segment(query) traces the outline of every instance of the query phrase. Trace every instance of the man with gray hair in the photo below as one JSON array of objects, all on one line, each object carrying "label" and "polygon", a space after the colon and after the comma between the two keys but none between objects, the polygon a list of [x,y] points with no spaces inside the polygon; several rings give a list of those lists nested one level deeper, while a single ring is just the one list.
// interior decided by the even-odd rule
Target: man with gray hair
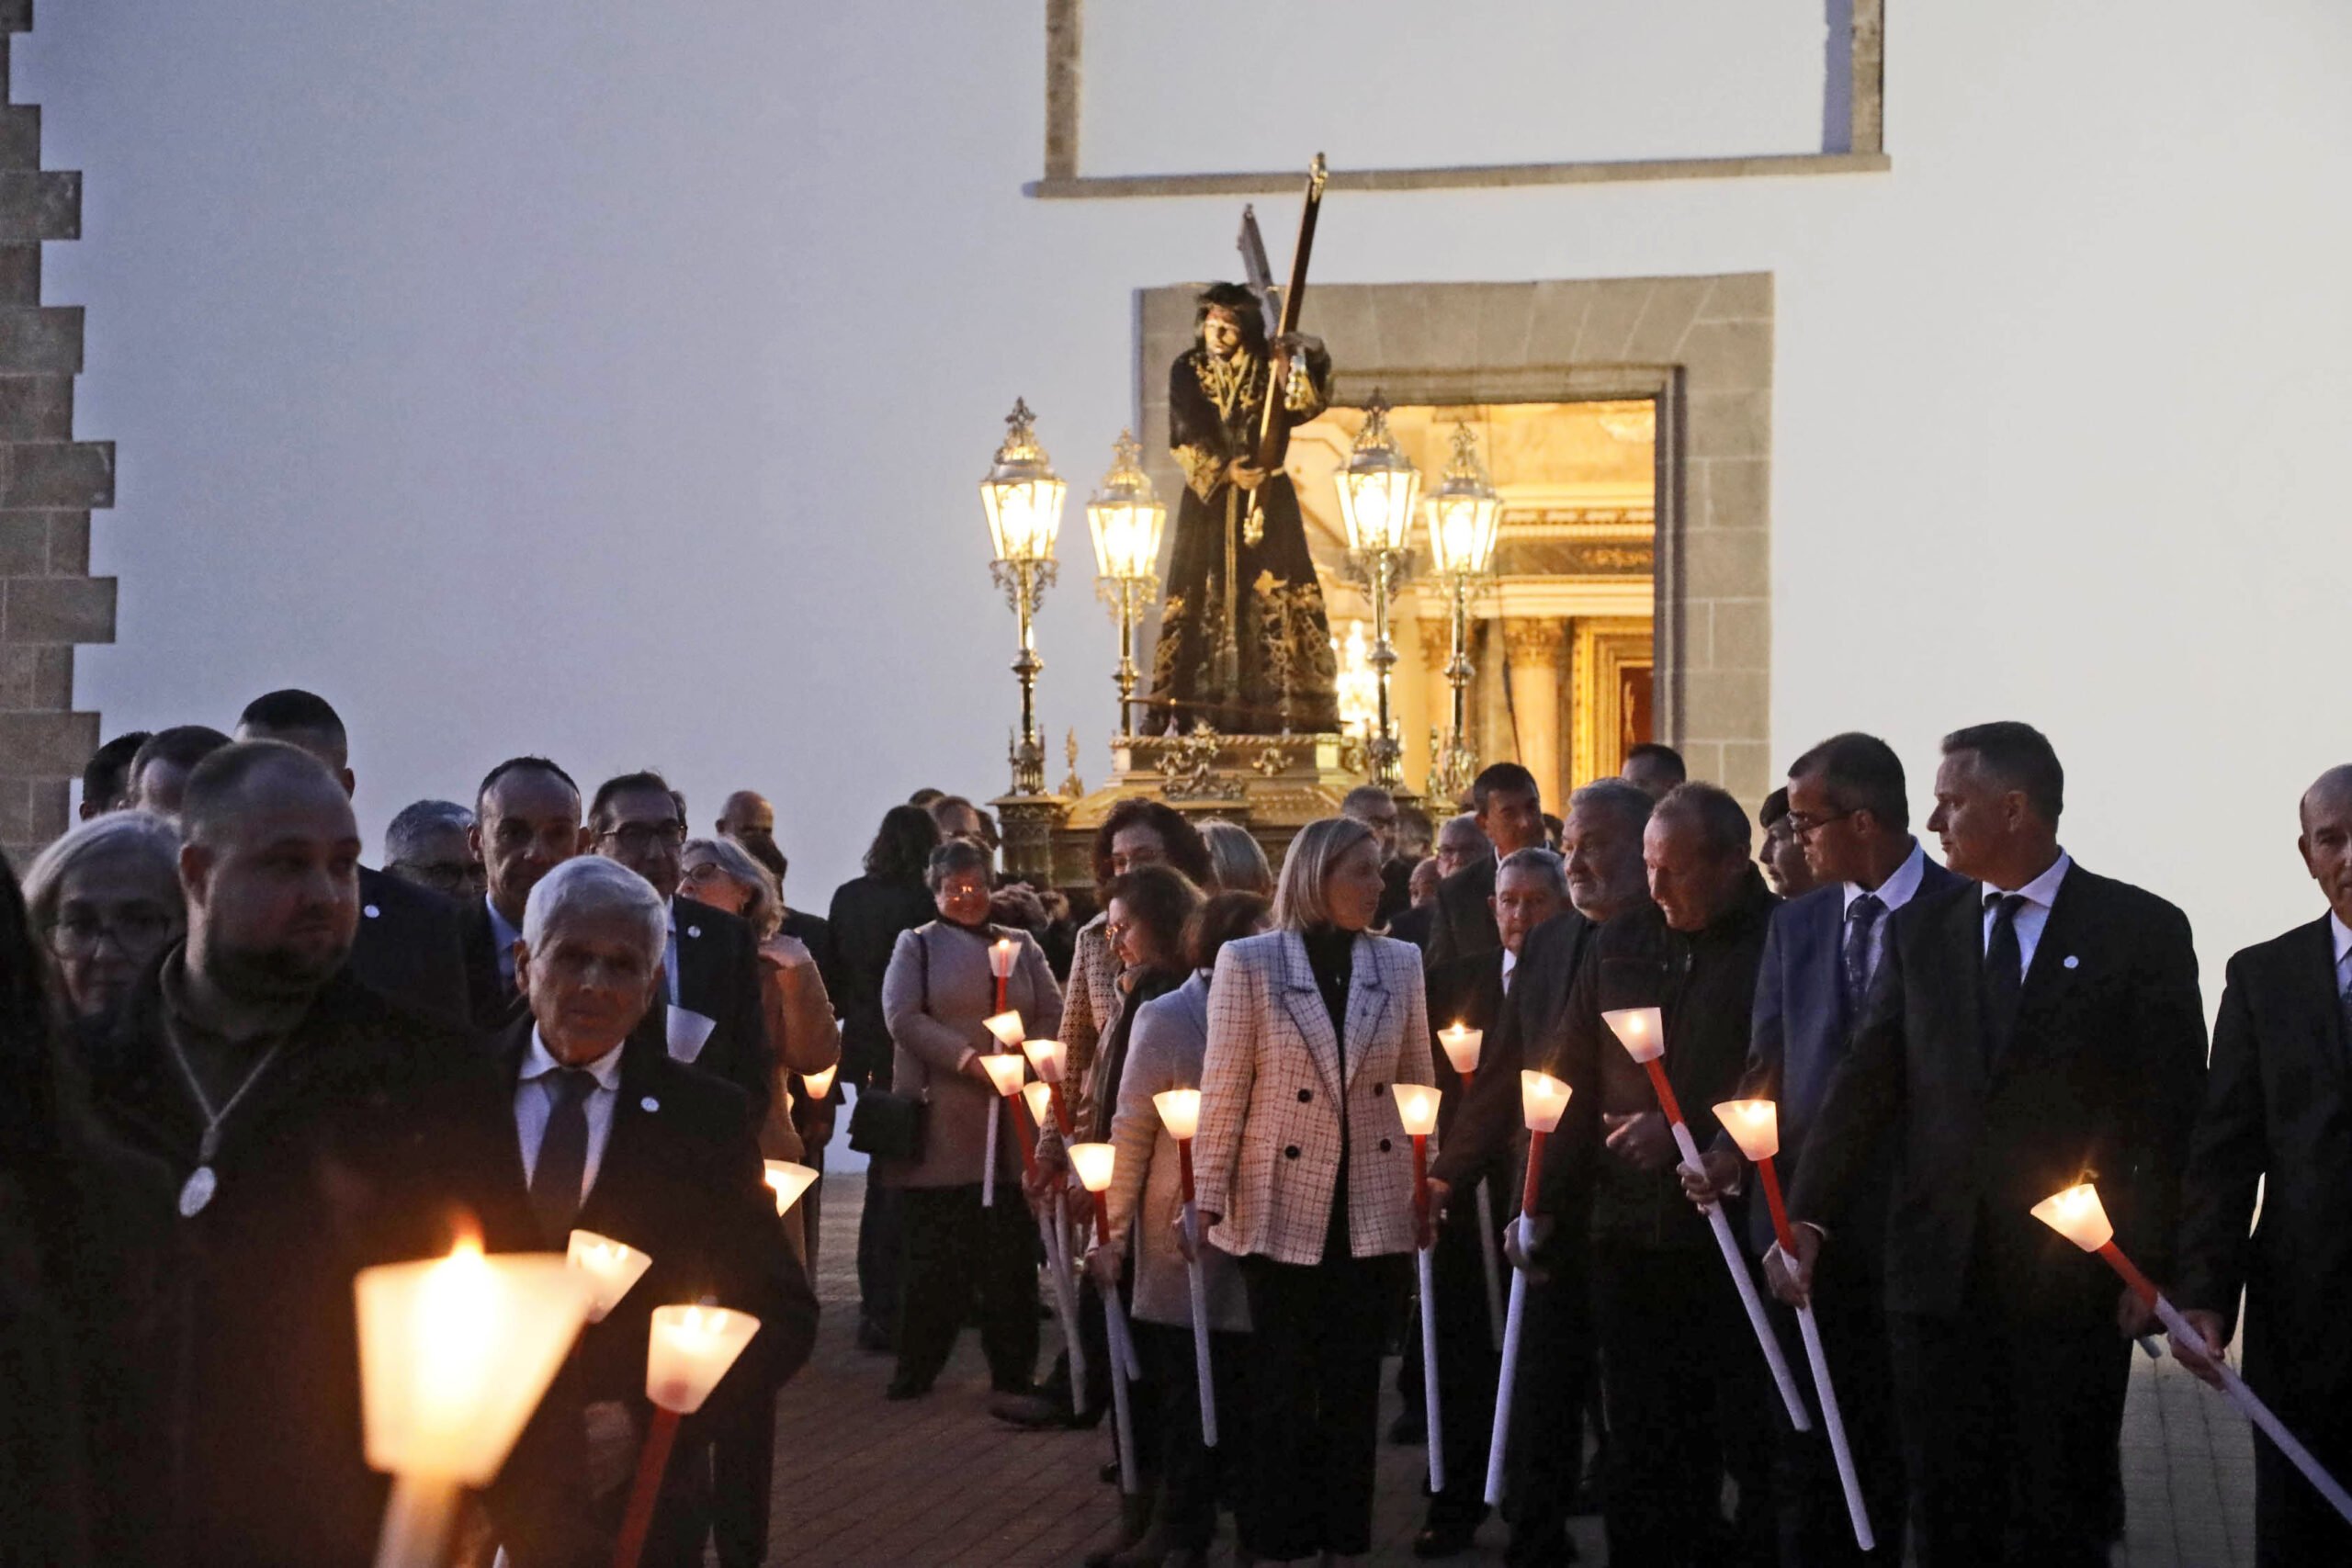
[{"label": "man with gray hair", "polygon": [[[573,1377],[559,1382],[540,1417],[568,1441],[546,1440],[492,1492],[492,1514],[523,1562],[571,1560],[555,1543],[576,1542],[585,1526],[603,1537],[594,1559],[607,1557],[631,1463],[652,1413],[644,1397],[644,1346],[656,1305],[707,1297],[759,1318],[762,1331],[702,1413],[687,1421],[656,1513],[648,1562],[699,1562],[711,1512],[709,1447],[713,1437],[771,1407],[775,1390],[804,1362],[812,1345],[817,1310],[806,1276],[794,1260],[767,1188],[744,1097],[727,1082],[670,1058],[657,1036],[631,1036],[662,1000],[662,969],[669,935],[669,905],[641,875],[609,859],[577,856],[552,868],[527,895],[515,973],[526,1010],[499,1032],[491,1049],[498,1076],[489,1111],[508,1136],[536,1232],[520,1245],[560,1251],[575,1227],[621,1241],[651,1256],[650,1270],[605,1320],[583,1330]],[[554,1457],[585,1443],[584,1473]]]},{"label": "man with gray hair", "polygon": [[[1484,1246],[1473,1190],[1483,1180],[1494,1196],[1488,1210],[1499,1223],[1510,1213],[1510,1149],[1505,1142],[1476,1163],[1453,1167],[1449,1220],[1440,1232],[1434,1260],[1438,1335],[1449,1395],[1441,1413],[1448,1486],[1430,1499],[1425,1524],[1413,1544],[1417,1556],[1450,1556],[1467,1550],[1485,1512],[1483,1483],[1498,1368],[1485,1292]],[[1501,859],[1490,904],[1501,945],[1431,966],[1426,983],[1436,1079],[1442,1093],[1440,1146],[1445,1148],[1464,1106],[1464,1082],[1437,1042],[1436,1032],[1453,1023],[1494,1035],[1530,935],[1568,908],[1566,878],[1559,857],[1548,849],[1529,846]],[[1408,1403],[1419,1394],[1419,1341],[1409,1340],[1407,1348]],[[1496,1076],[1482,1063],[1473,1081],[1508,1075],[1516,1095],[1517,1072]]]},{"label": "man with gray hair", "polygon": [[486,874],[481,857],[471,845],[471,831],[478,822],[473,811],[455,801],[430,799],[414,802],[395,816],[386,829],[384,838],[385,873],[435,892],[462,906],[480,900],[486,889]]},{"label": "man with gray hair", "polygon": [[179,1348],[151,1390],[125,1380],[132,1401],[153,1395],[153,1408],[123,1424],[145,1475],[177,1479],[130,1502],[172,1516],[158,1525],[221,1563],[367,1562],[376,1543],[384,1487],[360,1453],[360,1390],[351,1280],[360,1268],[447,1251],[454,1214],[498,1224],[501,1199],[483,1159],[464,1156],[462,1086],[479,1063],[466,1037],[361,984],[345,963],[359,920],[359,837],[346,793],[313,757],[284,744],[253,741],[218,748],[189,772],[180,804],[187,936],[151,968],[84,1051],[95,1102],[113,1134],[166,1172],[178,1215],[173,1238],[149,1253],[148,1299],[162,1316],[150,1343]]}]

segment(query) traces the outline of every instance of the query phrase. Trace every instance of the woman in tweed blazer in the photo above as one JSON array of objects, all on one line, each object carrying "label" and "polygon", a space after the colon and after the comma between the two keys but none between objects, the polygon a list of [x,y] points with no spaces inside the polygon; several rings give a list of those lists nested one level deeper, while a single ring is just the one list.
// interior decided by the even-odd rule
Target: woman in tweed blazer
[{"label": "woman in tweed blazer", "polygon": [[927,1104],[920,1158],[878,1162],[877,1178],[901,1192],[903,1263],[897,1369],[888,1393],[895,1400],[925,1394],[948,1358],[975,1292],[978,1299],[983,1346],[998,1392],[1027,1391],[1034,1377],[1037,1338],[1034,1226],[1020,1191],[1021,1161],[1011,1116],[999,1111],[996,1203],[981,1206],[989,1105],[999,1099],[978,1057],[998,1046],[981,1021],[996,1011],[989,953],[995,941],[1010,938],[1019,950],[1006,996],[1031,1035],[1049,1038],[1061,1021],[1061,998],[1041,950],[1025,931],[987,923],[991,874],[988,852],[965,840],[950,840],[933,852],[926,874],[941,919],[899,936],[882,986],[883,1011],[894,1041],[894,1090]]},{"label": "woman in tweed blazer", "polygon": [[1420,1241],[1413,1203],[1411,1155],[1390,1085],[1434,1082],[1419,949],[1369,933],[1384,889],[1378,842],[1367,826],[1343,817],[1308,824],[1288,848],[1276,897],[1273,932],[1228,943],[1218,957],[1210,990],[1201,1126],[1195,1147],[1197,1201],[1213,1243],[1239,1260],[1254,1332],[1246,1378],[1253,1497],[1240,1522],[1242,1545],[1261,1559],[1347,1561],[1369,1552],[1382,1349],[1407,1283],[1405,1258]]}]

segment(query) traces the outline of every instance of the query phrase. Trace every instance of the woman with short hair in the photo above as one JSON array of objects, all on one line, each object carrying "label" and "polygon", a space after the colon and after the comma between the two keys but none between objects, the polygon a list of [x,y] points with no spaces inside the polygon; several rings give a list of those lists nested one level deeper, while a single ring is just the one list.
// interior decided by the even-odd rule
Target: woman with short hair
[{"label": "woman with short hair", "polygon": [[902,1295],[897,1340],[898,1363],[887,1397],[904,1400],[928,1393],[978,1296],[982,1342],[998,1393],[1026,1393],[1032,1385],[1038,1338],[1035,1227],[1022,1196],[1013,1106],[1001,1106],[994,1118],[996,1188],[992,1206],[982,1203],[991,1107],[1001,1100],[978,1057],[1000,1047],[983,1021],[999,1011],[989,952],[1000,940],[1014,943],[1014,962],[1003,993],[1031,1037],[1052,1037],[1062,1019],[1062,1001],[1040,948],[1027,932],[989,921],[992,871],[986,850],[960,838],[941,843],[930,858],[926,877],[938,918],[899,936],[884,980],[882,1005],[894,1042],[893,1092],[922,1103],[920,1145],[911,1156],[876,1160],[879,1181],[899,1192],[902,1207]]},{"label": "woman with short hair", "polygon": [[1241,1545],[1261,1559],[1347,1562],[1369,1552],[1382,1353],[1408,1275],[1404,1257],[1429,1238],[1415,1212],[1412,1154],[1390,1085],[1434,1082],[1419,953],[1409,944],[1370,933],[1385,889],[1378,840],[1363,822],[1338,817],[1307,824],[1288,847],[1275,901],[1273,932],[1227,942],[1214,967],[1195,1161],[1199,1211],[1213,1243],[1239,1260],[1252,1326],[1245,1418],[1250,1438],[1252,1504],[1243,1514]]},{"label": "woman with short hair", "polygon": [[1210,855],[1214,890],[1224,892],[1248,892],[1270,900],[1274,889],[1274,878],[1263,848],[1248,829],[1236,823],[1215,819],[1202,823],[1199,830]]},{"label": "woman with short hair", "polygon": [[186,933],[186,906],[177,866],[182,840],[173,821],[135,808],[111,813],[83,822],[37,856],[24,879],[24,893],[32,926],[52,960],[64,998],[74,1016],[90,1019],[107,1011],[129,993],[155,957]]}]

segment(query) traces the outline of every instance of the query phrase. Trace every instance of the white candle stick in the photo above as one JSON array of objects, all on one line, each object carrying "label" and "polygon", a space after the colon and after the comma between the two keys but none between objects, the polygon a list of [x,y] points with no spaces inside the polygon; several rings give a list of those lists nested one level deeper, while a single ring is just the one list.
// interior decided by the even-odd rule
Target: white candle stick
[{"label": "white candle stick", "polygon": [[1492,1343],[1498,1350],[1502,1346],[1505,1324],[1504,1295],[1501,1281],[1500,1261],[1490,1186],[1483,1177],[1477,1183],[1476,1198],[1480,1246]]},{"label": "white candle stick", "polygon": [[[1446,1490],[1443,1449],[1432,1244],[1416,1247],[1424,1389],[1424,1420],[1429,1484],[1432,1496]],[[1391,1086],[1403,1130],[1411,1141],[1414,1168],[1414,1193],[1417,1225],[1423,1230],[1430,1228],[1426,1165],[1426,1139],[1436,1130],[1441,1091],[1425,1085],[1398,1083]]]},{"label": "white candle stick", "polygon": [[[1666,1043],[1660,1008],[1651,1007],[1605,1010],[1602,1015],[1634,1060],[1645,1067],[1682,1161],[1694,1168],[1704,1168],[1665,1070],[1662,1059]],[[1704,1213],[1792,1425],[1800,1432],[1812,1431],[1812,1421],[1778,1341],[1765,1314],[1754,1280],[1720,1205],[1708,1205]]]},{"label": "white candle stick", "polygon": [[[2093,1186],[2086,1182],[2061,1191],[2033,1206],[2030,1213],[2086,1251],[2100,1256],[2150,1308],[2179,1343],[2203,1348],[2206,1337],[2158,1290],[2113,1241],[2113,1227]],[[2352,1497],[2251,1389],[2223,1358],[2216,1356],[2211,1361],[2227,1396],[2347,1523],[2352,1523]]]},{"label": "white candle stick", "polygon": [[[1069,1252],[1069,1225],[1065,1198],[1066,1190],[1057,1182],[1053,1189],[1048,1215],[1041,1215],[1038,1222],[1045,1242],[1057,1307],[1070,1371],[1070,1391],[1072,1416],[1082,1417],[1088,1396],[1088,1365],[1079,1330],[1079,1294]],[[1025,1085],[1020,1094],[1035,1131],[1041,1134],[1054,1114],[1054,1089],[1044,1079]]]},{"label": "white candle stick", "polygon": [[[1122,1492],[1131,1496],[1140,1493],[1130,1411],[1129,1380],[1141,1375],[1116,1286],[1098,1291],[1103,1305],[1112,1363],[1112,1391]],[[1092,1200],[1097,1247],[1107,1247],[1110,1244],[1105,1192],[1114,1174],[1116,1150],[1114,1145],[1100,1143],[1071,1144],[1067,1150],[1072,1166]]]},{"label": "white candle stick", "polygon": [[[1499,1506],[1503,1500],[1508,1445],[1527,1290],[1527,1270],[1515,1265],[1507,1312],[1483,1499],[1491,1506]],[[1524,1068],[1521,1073],[1523,1119],[1530,1135],[1522,1192],[1522,1218],[1518,1222],[1522,1257],[1532,1248],[1530,1224],[1536,1215],[1544,1142],[1557,1127],[1572,1093],[1570,1085],[1542,1072]]]},{"label": "white candle stick", "polygon": [[1204,1262],[1200,1255],[1203,1243],[1195,1198],[1191,1144],[1197,1132],[1201,1095],[1197,1089],[1179,1088],[1154,1094],[1154,1105],[1178,1149],[1183,1225],[1191,1250],[1187,1268],[1199,1408],[1204,1447],[1217,1448],[1218,1434],[1210,1339],[1211,1331]]}]

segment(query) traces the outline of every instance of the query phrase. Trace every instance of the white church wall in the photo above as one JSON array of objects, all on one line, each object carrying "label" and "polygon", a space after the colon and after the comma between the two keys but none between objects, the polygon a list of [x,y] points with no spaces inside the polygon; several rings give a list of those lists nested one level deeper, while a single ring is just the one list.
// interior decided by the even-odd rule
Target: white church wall
[{"label": "white church wall", "polygon": [[[97,1],[48,8],[18,47],[17,96],[44,106],[48,161],[86,172],[84,241],[51,254],[48,296],[90,307],[77,428],[121,444],[117,510],[98,520],[94,570],[121,575],[120,644],[83,654],[78,698],[117,729],[232,717],[245,697],[288,682],[328,693],[353,721],[367,830],[419,795],[458,795],[510,750],[548,750],[585,778],[648,762],[669,767],[704,820],[726,788],[757,784],[778,797],[800,904],[848,875],[881,808],[919,784],[993,794],[1012,704],[1011,617],[988,583],[976,481],[1015,394],[1027,396],[1074,500],[1041,632],[1048,733],[1078,726],[1099,783],[1112,652],[1075,508],[1134,412],[1134,288],[1230,273],[1236,200],[1037,202],[1043,53],[1036,14],[1012,6],[777,6],[743,0],[374,7]],[[2351,748],[2335,700],[2342,604],[2341,433],[2352,420],[2350,15],[2318,2],[1904,7],[1888,29],[1885,175],[1335,197],[1317,252],[1319,277],[1366,283],[1769,271],[1775,276],[1773,739],[1784,755],[1843,726],[1884,732],[1913,764],[1922,816],[1939,732],[2002,715],[2042,724],[2070,765],[2067,842],[2087,864],[2157,887],[2196,920],[2215,997],[2226,952],[2318,910],[2291,853],[2293,794]],[[1523,95],[1503,103],[1536,145],[1556,124]],[[1655,7],[1606,12],[1642,57]],[[1266,200],[1269,239],[1286,251],[1289,202]],[[1305,145],[1265,147],[1257,166],[1304,163]],[[1090,104],[1120,89],[1108,67],[1086,80]]]}]

